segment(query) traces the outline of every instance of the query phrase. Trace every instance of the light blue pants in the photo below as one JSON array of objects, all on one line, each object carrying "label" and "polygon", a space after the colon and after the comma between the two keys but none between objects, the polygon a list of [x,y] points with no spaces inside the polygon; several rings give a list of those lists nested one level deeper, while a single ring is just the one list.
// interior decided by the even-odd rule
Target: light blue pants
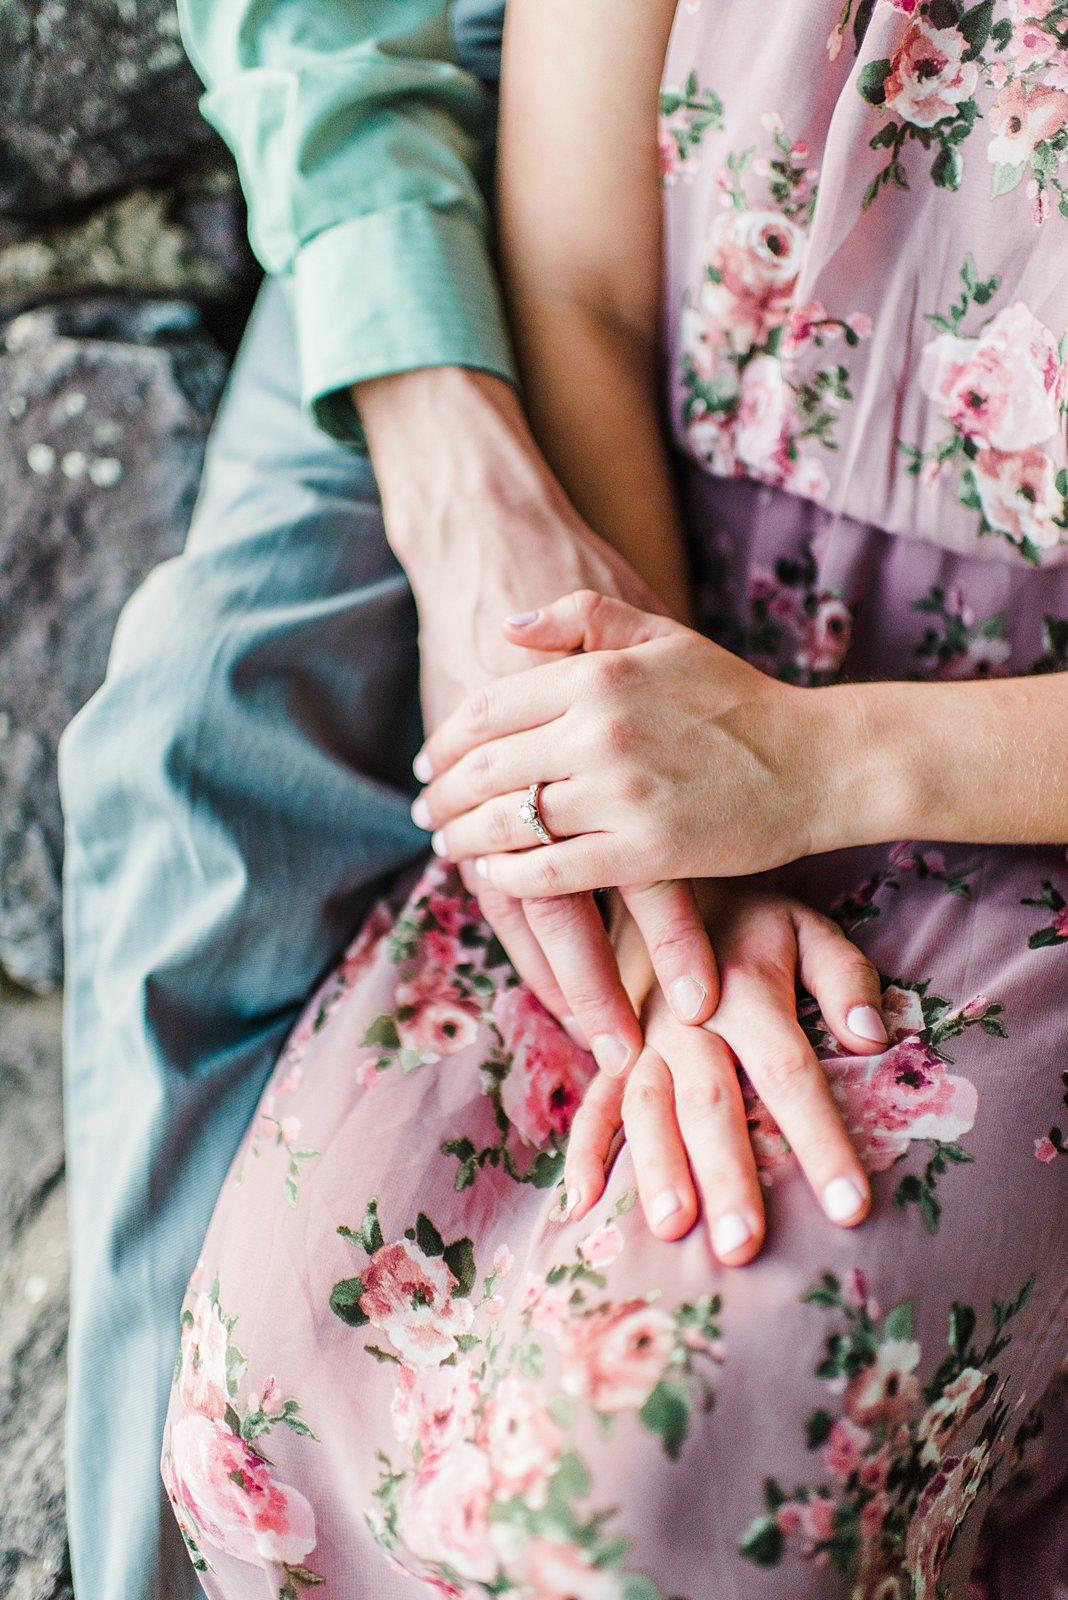
[{"label": "light blue pants", "polygon": [[118,625],[105,684],[66,732],[59,757],[67,831],[66,894],[67,985],[66,1112],[73,1269],[67,1450],[70,1535],[77,1600],[152,1600],[200,1594],[160,1485],[159,1452],[183,1292],[230,1160],[298,1005],[344,944],[379,882],[426,847],[409,819],[410,761],[420,738],[415,612],[407,582],[385,541],[376,488],[368,460],[319,434],[298,407],[293,333],[281,289],[269,283],[260,297],[209,445],[204,481],[186,551],[154,572],[126,606]]}]

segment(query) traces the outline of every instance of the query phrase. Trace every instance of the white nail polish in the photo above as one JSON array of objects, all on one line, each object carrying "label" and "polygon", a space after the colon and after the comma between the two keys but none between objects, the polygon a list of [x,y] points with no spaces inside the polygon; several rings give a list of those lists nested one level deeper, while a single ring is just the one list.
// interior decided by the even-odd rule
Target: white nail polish
[{"label": "white nail polish", "polygon": [[650,1220],[653,1226],[658,1226],[666,1221],[681,1209],[681,1201],[677,1193],[672,1190],[665,1190],[656,1196],[650,1204]]},{"label": "white nail polish", "polygon": [[422,750],[415,758],[413,762],[413,774],[420,783],[427,783],[432,779],[433,773],[429,759]]},{"label": "white nail polish", "polygon": [[514,627],[524,627],[529,625],[536,621],[539,614],[537,611],[529,611],[508,616],[504,619],[508,624]]},{"label": "white nail polish", "polygon": [[440,857],[446,856],[447,850],[443,832],[439,830],[434,832],[431,837],[431,846],[434,853]]},{"label": "white nail polish", "polygon": [[419,827],[429,831],[433,826],[428,806],[424,797],[421,795],[416,798],[411,807],[411,816],[414,823]]},{"label": "white nail polish", "polygon": [[484,858],[475,858],[474,865],[477,875],[483,878],[488,878],[488,869],[487,864]]},{"label": "white nail polish", "polygon": [[863,1195],[852,1181],[842,1176],[830,1181],[824,1189],[822,1198],[825,1211],[832,1221],[841,1222],[846,1221],[856,1216],[863,1206]]},{"label": "white nail polish", "polygon": [[712,1228],[712,1242],[715,1253],[719,1256],[731,1254],[752,1238],[752,1231],[748,1223],[742,1215],[737,1213],[727,1213],[718,1218]]},{"label": "white nail polish", "polygon": [[565,1201],[565,1217],[569,1220],[581,1202],[581,1194],[579,1190],[570,1187],[566,1192]]},{"label": "white nail polish", "polygon": [[888,1041],[887,1030],[879,1013],[872,1005],[856,1005],[847,1012],[845,1021],[850,1030],[862,1038],[871,1042],[885,1045]]},{"label": "white nail polish", "polygon": [[695,1018],[702,1006],[707,995],[707,988],[698,981],[686,975],[674,981],[669,988],[668,995],[672,1010],[679,1021],[690,1022]]},{"label": "white nail polish", "polygon": [[573,1015],[564,1015],[560,1020],[562,1025],[573,1041],[581,1048],[585,1050],[589,1049],[588,1040],[583,1030]]}]

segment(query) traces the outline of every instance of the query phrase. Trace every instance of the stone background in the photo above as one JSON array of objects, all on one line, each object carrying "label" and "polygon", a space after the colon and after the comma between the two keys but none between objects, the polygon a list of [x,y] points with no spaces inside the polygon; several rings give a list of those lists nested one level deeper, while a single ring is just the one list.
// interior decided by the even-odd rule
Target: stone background
[{"label": "stone background", "polygon": [[67,1278],[60,1086],[60,880],[62,832],[54,770],[58,734],[101,680],[117,610],[148,569],[181,548],[197,486],[204,440],[256,282],[235,173],[226,151],[196,110],[200,87],[183,53],[171,0],[0,0],[0,1594],[11,1600],[60,1600],[71,1595],[63,1516],[62,1431]]}]

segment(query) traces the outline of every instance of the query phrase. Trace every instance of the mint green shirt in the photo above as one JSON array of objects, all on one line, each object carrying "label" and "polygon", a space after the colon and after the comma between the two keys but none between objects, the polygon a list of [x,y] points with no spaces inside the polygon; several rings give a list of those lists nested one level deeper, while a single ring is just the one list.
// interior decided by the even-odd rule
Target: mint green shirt
[{"label": "mint green shirt", "polygon": [[178,0],[185,48],[208,89],[200,107],[234,152],[248,204],[250,242],[265,270],[286,279],[296,322],[302,397],[324,430],[357,444],[362,436],[347,387],[360,380],[425,366],[459,364],[514,378],[514,368],[489,241],[490,221],[484,190],[490,177],[496,106],[491,92],[454,60],[445,0]]}]

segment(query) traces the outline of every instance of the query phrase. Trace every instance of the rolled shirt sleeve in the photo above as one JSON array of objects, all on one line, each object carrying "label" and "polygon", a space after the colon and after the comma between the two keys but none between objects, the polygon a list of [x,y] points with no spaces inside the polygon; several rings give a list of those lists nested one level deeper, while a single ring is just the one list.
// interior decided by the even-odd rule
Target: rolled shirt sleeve
[{"label": "rolled shirt sleeve", "polygon": [[201,108],[234,152],[249,208],[250,241],[265,270],[287,278],[296,321],[303,398],[325,430],[357,443],[361,432],[347,389],[358,381],[418,367],[457,364],[493,372],[514,382],[512,357],[489,240],[490,224],[484,188],[489,178],[495,107],[491,92],[453,60],[446,5],[440,0],[178,0],[183,40],[206,89]]}]

